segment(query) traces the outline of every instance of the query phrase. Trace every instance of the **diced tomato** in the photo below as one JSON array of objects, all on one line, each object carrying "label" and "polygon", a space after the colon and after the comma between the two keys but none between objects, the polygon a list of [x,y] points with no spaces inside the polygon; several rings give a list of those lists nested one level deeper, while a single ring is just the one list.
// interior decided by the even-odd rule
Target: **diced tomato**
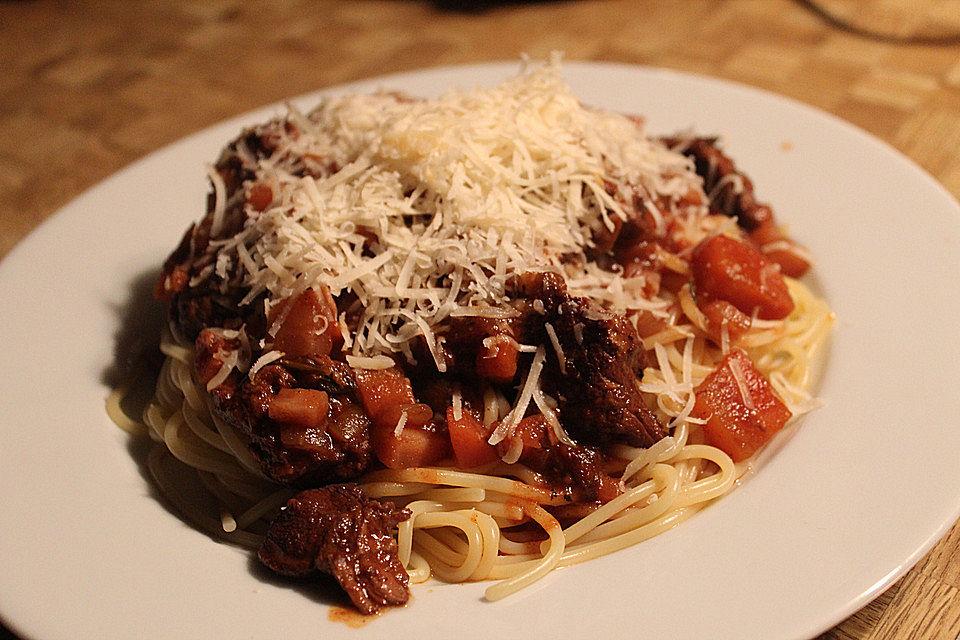
[{"label": "diced tomato", "polygon": [[702,241],[694,250],[691,262],[697,296],[704,295],[712,299],[720,299],[728,301],[745,314],[751,315],[756,311],[761,319],[780,319],[786,317],[795,307],[778,266],[766,258],[751,245],[723,235],[717,235]]},{"label": "diced tomato", "polygon": [[712,338],[719,343],[721,343],[725,327],[728,340],[734,340],[749,330],[752,322],[751,318],[725,300],[714,300],[698,305],[708,322],[708,330]]},{"label": "diced tomato", "polygon": [[[519,437],[523,447],[519,460],[527,461],[538,456],[550,443],[550,426],[546,419],[540,414],[535,414],[522,419],[515,429],[513,437]],[[497,447],[501,458],[511,449],[511,443],[509,439],[499,442]]]},{"label": "diced tomato", "polygon": [[483,424],[480,418],[472,411],[464,407],[461,411],[459,419],[455,417],[453,407],[449,407],[446,413],[448,429],[453,452],[459,467],[466,468],[473,468],[498,460],[497,448],[487,442],[488,430]]},{"label": "diced tomato", "polygon": [[[360,399],[367,413],[376,424],[379,415],[388,409],[405,405],[411,405],[416,403],[411,384],[409,378],[396,367],[386,369],[358,369],[354,371],[357,382]],[[395,420],[393,426],[397,425]]]},{"label": "diced tomato", "polygon": [[[397,368],[379,370],[363,369],[355,370],[360,401],[373,422],[371,430],[371,442],[377,458],[388,468],[397,469],[433,465],[449,455],[450,443],[446,433],[422,428],[428,424],[433,417],[433,411],[428,405],[416,402],[409,378]],[[396,428],[404,412],[408,415],[400,434],[396,435]]]},{"label": "diced tomato", "polygon": [[201,331],[195,343],[195,351],[194,370],[197,381],[200,385],[205,387],[222,369],[225,361],[231,352],[239,349],[239,343],[237,339],[226,339],[215,330],[207,328]]},{"label": "diced tomato", "polygon": [[784,234],[771,218],[768,218],[750,233],[750,238],[760,249],[763,254],[770,260],[780,265],[782,273],[793,278],[801,278],[809,269],[811,264],[804,256],[798,245]]},{"label": "diced tomato", "polygon": [[321,285],[319,289],[307,289],[295,299],[284,301],[273,311],[271,319],[283,314],[283,319],[274,337],[273,348],[292,358],[316,357],[328,355],[334,348],[339,349],[343,342],[342,332],[337,320],[337,310],[335,302],[326,287]]},{"label": "diced tomato", "polygon": [[641,338],[645,338],[665,330],[669,325],[667,319],[656,315],[647,310],[640,310],[635,317],[635,324],[638,334]]},{"label": "diced tomato", "polygon": [[393,469],[401,469],[434,465],[448,455],[450,444],[446,433],[415,428],[404,428],[398,437],[394,429],[375,426],[372,431],[371,442],[377,458],[387,467]]},{"label": "diced tomato", "polygon": [[[770,383],[756,368],[745,352],[739,349],[733,349],[725,356],[716,369],[695,388],[696,400],[691,416],[706,420],[704,431],[709,443],[724,451],[736,462],[749,458],[779,430],[791,416],[790,411],[776,395]],[[743,391],[732,368],[736,367],[742,375]]]},{"label": "diced tomato", "polygon": [[405,427],[423,428],[434,418],[434,411],[429,405],[422,403],[411,403],[413,404],[391,405],[380,412],[375,420],[376,424],[395,429],[401,419],[405,416],[404,421]]},{"label": "diced tomato", "polygon": [[156,299],[161,301],[168,302],[172,300],[174,294],[186,287],[190,279],[188,271],[183,267],[179,265],[174,265],[169,270],[164,272],[155,284],[153,294]]},{"label": "diced tomato", "polygon": [[275,421],[306,427],[320,427],[326,423],[329,406],[327,393],[313,389],[283,388],[271,399],[268,410],[269,417]]},{"label": "diced tomato", "polygon": [[512,381],[517,371],[517,361],[518,351],[514,341],[507,336],[500,334],[489,339],[489,346],[481,344],[476,357],[476,368],[478,375],[495,382],[507,383]]},{"label": "diced tomato", "polygon": [[764,255],[770,260],[778,264],[781,268],[781,272],[785,275],[795,278],[800,278],[808,271],[811,265],[810,262],[799,253],[792,248],[797,246],[791,241],[787,241],[791,247],[777,248],[764,251]]}]

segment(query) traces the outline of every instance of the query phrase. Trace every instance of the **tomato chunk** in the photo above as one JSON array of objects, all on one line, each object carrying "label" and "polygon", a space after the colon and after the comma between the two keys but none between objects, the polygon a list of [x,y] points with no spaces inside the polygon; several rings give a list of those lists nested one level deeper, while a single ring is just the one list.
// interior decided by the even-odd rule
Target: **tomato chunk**
[{"label": "tomato chunk", "polygon": [[463,468],[474,468],[494,461],[498,459],[496,447],[487,443],[488,431],[476,413],[464,407],[460,413],[460,419],[456,418],[453,407],[448,407],[446,414],[449,434],[454,456],[458,465]]},{"label": "tomato chunk", "polygon": [[429,405],[422,403],[411,403],[413,404],[392,405],[386,408],[377,415],[376,423],[392,429],[395,429],[401,419],[404,419],[404,428],[409,427],[422,428],[428,425],[434,416],[434,411]]},{"label": "tomato chunk", "polygon": [[[543,459],[545,450],[550,444],[550,424],[542,414],[535,414],[522,419],[514,431],[513,438],[519,438],[522,444],[522,449],[519,460],[523,462],[536,462]],[[511,448],[511,437],[498,443],[497,448],[501,457],[505,456]]]},{"label": "tomato chunk", "polygon": [[778,266],[765,257],[751,245],[722,235],[717,235],[702,241],[694,250],[691,263],[697,295],[728,301],[745,314],[751,315],[756,311],[761,319],[780,319],[785,317],[794,309],[794,304]]},{"label": "tomato chunk", "polygon": [[804,249],[784,234],[771,218],[765,221],[758,227],[750,233],[750,238],[768,259],[780,265],[782,273],[793,278],[800,278],[812,267]]},{"label": "tomato chunk", "polygon": [[708,322],[707,328],[710,336],[720,344],[725,328],[728,339],[734,340],[750,329],[752,323],[750,317],[740,311],[726,300],[713,300],[699,305]]},{"label": "tomato chunk", "polygon": [[371,442],[374,452],[379,460],[387,467],[393,469],[401,469],[433,465],[446,457],[449,451],[449,441],[445,433],[415,428],[404,428],[398,437],[394,429],[375,426],[372,431]]},{"label": "tomato chunk", "polygon": [[[446,433],[425,428],[433,417],[433,411],[428,405],[416,402],[409,378],[397,367],[386,369],[355,369],[360,401],[373,423],[371,431],[371,442],[375,455],[387,468],[396,469],[433,465],[449,455],[450,443]],[[406,419],[400,434],[396,435],[396,428],[405,413]]]},{"label": "tomato chunk", "polygon": [[339,349],[343,342],[342,332],[337,320],[337,310],[335,302],[326,287],[322,286],[319,290],[311,288],[306,290],[295,299],[284,301],[273,311],[271,320],[277,317],[284,317],[274,337],[273,348],[292,358],[316,357],[328,355],[334,348]]},{"label": "tomato chunk", "polygon": [[231,352],[237,351],[240,347],[239,339],[235,338],[227,339],[216,330],[207,328],[201,331],[195,343],[195,351],[194,372],[198,383],[205,387],[219,374]]},{"label": "tomato chunk", "polygon": [[497,382],[506,383],[512,381],[517,371],[517,361],[518,351],[514,341],[507,336],[502,334],[487,339],[489,346],[482,344],[477,353],[476,362],[477,373],[482,377]]},{"label": "tomato chunk", "polygon": [[279,422],[288,423],[305,427],[322,427],[326,422],[329,407],[327,394],[323,391],[312,389],[282,388],[270,402],[268,412],[270,418]]},{"label": "tomato chunk", "polygon": [[[704,431],[709,443],[724,451],[736,462],[749,458],[777,432],[781,429],[792,414],[776,395],[770,383],[756,368],[745,352],[740,349],[733,349],[727,354],[715,370],[695,388],[696,400],[692,416],[706,420]],[[735,368],[741,375],[734,373]]]},{"label": "tomato chunk", "polygon": [[[379,422],[377,417],[392,407],[415,404],[416,402],[409,378],[395,366],[388,369],[358,369],[354,371],[358,386],[358,390],[361,402],[367,413],[375,423]],[[395,419],[390,427],[397,425]]]}]

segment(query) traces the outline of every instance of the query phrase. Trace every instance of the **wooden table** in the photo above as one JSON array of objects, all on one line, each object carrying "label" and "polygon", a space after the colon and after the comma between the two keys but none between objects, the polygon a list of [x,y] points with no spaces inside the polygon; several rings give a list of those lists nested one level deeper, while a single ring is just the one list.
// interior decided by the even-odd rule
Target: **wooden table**
[{"label": "wooden table", "polygon": [[[523,53],[543,58],[552,50],[564,50],[568,59],[605,60],[654,65],[731,79],[788,95],[847,119],[900,149],[960,197],[960,44],[933,46],[864,37],[836,27],[792,0],[689,0],[681,3],[626,0],[498,3],[475,0],[472,10],[461,10],[454,1],[396,0],[214,0],[192,2],[64,1],[0,2],[0,257],[54,211],[88,188],[144,154],[227,117],[289,96],[364,77],[437,65],[516,59]],[[821,637],[831,639],[956,638],[960,630],[960,526],[956,526],[918,565],[870,605]],[[855,26],[903,38],[960,31],[960,0],[822,0],[826,8]]]}]

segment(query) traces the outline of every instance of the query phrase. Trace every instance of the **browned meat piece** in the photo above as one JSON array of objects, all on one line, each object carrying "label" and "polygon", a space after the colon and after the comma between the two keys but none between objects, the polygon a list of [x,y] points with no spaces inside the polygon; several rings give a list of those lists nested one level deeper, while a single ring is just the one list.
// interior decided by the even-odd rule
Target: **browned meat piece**
[{"label": "browned meat piece", "polygon": [[270,525],[259,552],[259,558],[270,569],[287,576],[307,576],[317,572],[329,574],[336,578],[358,609],[366,615],[375,613],[383,607],[403,605],[409,599],[408,574],[398,559],[398,547],[391,530],[410,516],[410,511],[368,499],[356,485],[346,484],[304,491],[291,499]]},{"label": "browned meat piece", "polygon": [[580,493],[575,499],[579,502],[597,501],[605,503],[619,495],[620,491],[617,481],[603,470],[603,457],[596,449],[580,446],[573,446],[562,443],[557,443],[550,446],[547,451],[545,472],[555,485],[570,488]]},{"label": "browned meat piece", "polygon": [[244,308],[248,315],[239,315],[238,306],[242,292],[236,291],[226,294],[222,294],[211,286],[201,286],[197,288],[186,288],[172,296],[169,313],[174,326],[181,336],[186,340],[195,340],[203,329],[211,327],[231,329],[239,329],[243,324],[261,326],[265,324],[262,315],[263,305],[261,300]]},{"label": "browned meat piece", "polygon": [[[609,312],[588,299],[570,296],[561,275],[549,272],[532,272],[516,277],[515,288],[529,306],[523,323],[522,342],[545,345],[549,352],[545,381],[558,400],[560,419],[568,433],[580,443],[603,448],[610,444],[620,442],[639,447],[648,447],[666,435],[663,426],[644,402],[637,385],[643,370],[643,354],[636,330],[625,317]],[[560,371],[546,324],[552,326],[564,356],[564,372]]]},{"label": "browned meat piece", "polygon": [[[234,372],[225,382],[211,391],[215,411],[219,417],[247,436],[251,450],[261,463],[263,472],[274,480],[298,486],[308,486],[357,478],[369,465],[372,458],[370,439],[370,420],[345,387],[336,386],[334,379],[346,365],[329,367],[335,377],[327,377],[315,370],[303,371],[272,363],[259,370],[253,380]],[[326,416],[314,424],[287,422],[271,418],[271,406],[283,390],[311,389],[328,393]],[[197,362],[209,362],[223,343],[206,342],[212,332],[204,331],[197,342]],[[289,413],[291,399],[286,391],[284,407]],[[206,355],[204,350],[212,350],[214,355]],[[328,367],[316,366],[321,371]]]},{"label": "browned meat piece", "polygon": [[710,197],[710,207],[714,212],[737,217],[739,226],[752,232],[774,216],[769,207],[756,201],[753,184],[747,176],[738,171],[733,161],[723,153],[717,144],[717,138],[695,138],[689,141],[677,138],[664,138],[664,143],[694,160],[696,171],[704,180],[704,190]]},{"label": "browned meat piece", "polygon": [[[232,284],[226,288],[226,292],[220,290],[220,282],[210,279],[197,288],[188,286],[189,281],[214,261],[215,255],[209,246],[212,239],[235,236],[241,229],[248,216],[245,207],[249,198],[257,192],[244,193],[244,184],[255,178],[252,164],[245,164],[241,158],[248,157],[259,160],[272,156],[276,150],[285,125],[275,121],[247,131],[227,146],[214,166],[225,185],[225,209],[219,229],[213,230],[213,214],[216,202],[215,192],[211,190],[207,200],[207,213],[199,223],[189,226],[176,250],[166,260],[154,291],[157,298],[173,302],[172,318],[177,329],[188,339],[195,339],[200,329],[210,326],[224,326],[222,308],[236,309],[246,291]],[[247,308],[256,309],[261,306],[258,299]],[[224,298],[229,299],[229,304],[219,303]]]}]

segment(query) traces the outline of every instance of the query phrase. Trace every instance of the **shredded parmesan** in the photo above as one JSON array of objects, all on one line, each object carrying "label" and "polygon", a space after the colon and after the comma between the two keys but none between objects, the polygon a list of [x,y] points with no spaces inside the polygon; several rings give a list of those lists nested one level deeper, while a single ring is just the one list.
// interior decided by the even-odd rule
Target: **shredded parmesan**
[{"label": "shredded parmesan", "polygon": [[262,367],[283,357],[284,353],[276,350],[272,350],[265,353],[258,358],[251,367],[248,374],[249,378],[253,380],[256,374]]},{"label": "shredded parmesan", "polygon": [[493,432],[488,441],[491,445],[495,445],[512,434],[524,416],[535,391],[539,385],[539,379],[545,357],[545,351],[542,346],[538,347],[515,405]]},{"label": "shredded parmesan", "polygon": [[390,357],[381,355],[372,357],[365,357],[348,354],[346,358],[347,363],[352,367],[356,369],[372,369],[377,370],[388,369],[397,365]]},{"label": "shredded parmesan", "polygon": [[554,327],[549,323],[545,323],[545,328],[557,356],[560,371],[562,375],[566,375],[566,361],[564,353],[559,341]]},{"label": "shredded parmesan", "polygon": [[407,421],[407,411],[402,411],[394,431],[395,436],[399,437],[401,435]]},{"label": "shredded parmesan", "polygon": [[237,365],[238,359],[238,351],[234,350],[227,351],[225,355],[223,350],[218,350],[217,354],[222,356],[222,363],[221,367],[218,371],[208,382],[205,390],[210,391],[221,385],[227,379],[233,368]]},{"label": "shredded parmesan", "polygon": [[459,389],[456,389],[452,396],[452,402],[453,416],[455,420],[462,420],[462,397]]},{"label": "shredded parmesan", "polygon": [[[237,146],[237,154],[260,182],[270,185],[274,198],[266,211],[247,210],[248,221],[236,236],[211,242],[211,260],[201,277],[234,278],[249,289],[245,303],[263,294],[275,302],[299,294],[310,286],[326,285],[334,297],[354,296],[363,312],[339,317],[347,351],[355,357],[402,356],[411,361],[414,341],[424,340],[437,369],[444,372],[444,321],[453,316],[505,317],[508,284],[513,274],[550,268],[563,274],[572,295],[590,297],[621,313],[640,308],[662,310],[665,304],[636,294],[644,282],[601,268],[586,257],[598,232],[637,213],[637,194],[644,194],[644,202],[671,201],[702,186],[689,159],[649,138],[635,119],[583,106],[561,78],[558,59],[545,64],[526,66],[521,73],[495,87],[454,91],[434,99],[415,100],[388,93],[330,97],[311,113],[288,112],[272,157],[255,162],[248,149]],[[220,227],[226,205],[223,179],[211,171],[215,194],[213,226]],[[649,211],[661,225],[660,212]],[[551,336],[563,367],[562,353]],[[301,170],[309,158],[310,173]]]},{"label": "shredded parmesan", "polygon": [[749,410],[756,411],[756,407],[749,392],[746,382],[744,374],[739,364],[734,358],[729,358],[728,363],[732,374],[745,405]]}]

